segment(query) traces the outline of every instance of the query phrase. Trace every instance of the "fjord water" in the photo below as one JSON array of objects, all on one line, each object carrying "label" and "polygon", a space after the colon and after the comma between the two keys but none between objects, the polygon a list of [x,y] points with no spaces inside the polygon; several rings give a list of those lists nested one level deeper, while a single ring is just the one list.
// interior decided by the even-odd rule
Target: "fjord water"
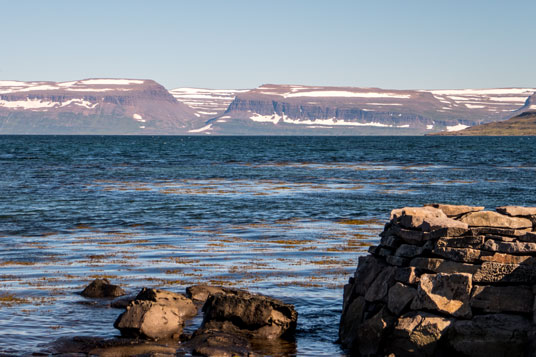
[{"label": "fjord water", "polygon": [[201,283],[239,287],[270,295],[295,305],[299,315],[296,341],[281,348],[280,355],[345,355],[335,343],[342,301],[342,287],[354,271],[359,257],[376,241],[391,208],[437,202],[493,207],[500,205],[536,205],[536,137],[192,137],[0,136],[0,354],[18,355],[47,350],[47,344],[61,337],[84,336],[116,337],[118,333],[112,325],[120,310],[108,307],[108,302],[83,298],[77,293],[92,279],[103,275],[132,293],[147,285],[182,292],[186,286]]}]

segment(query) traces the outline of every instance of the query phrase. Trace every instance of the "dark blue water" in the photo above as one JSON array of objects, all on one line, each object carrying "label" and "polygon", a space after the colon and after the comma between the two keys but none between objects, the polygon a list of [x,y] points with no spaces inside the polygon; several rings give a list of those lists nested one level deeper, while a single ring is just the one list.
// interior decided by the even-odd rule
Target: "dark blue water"
[{"label": "dark blue water", "polygon": [[133,292],[146,285],[179,291],[196,282],[248,288],[295,304],[300,314],[296,346],[287,354],[310,355],[342,355],[336,341],[343,285],[355,268],[358,257],[375,241],[392,208],[435,202],[477,205],[493,208],[499,205],[536,205],[536,138],[400,137],[180,137],[0,136],[0,291],[0,353],[32,353],[57,337],[83,335],[112,337],[118,334],[111,325],[120,310],[92,306],[76,293],[95,276],[106,276]]}]

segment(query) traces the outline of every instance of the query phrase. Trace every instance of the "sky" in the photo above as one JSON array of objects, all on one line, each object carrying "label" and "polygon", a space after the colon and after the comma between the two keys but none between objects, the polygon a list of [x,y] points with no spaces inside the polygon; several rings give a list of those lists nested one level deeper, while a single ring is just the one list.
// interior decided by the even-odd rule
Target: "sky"
[{"label": "sky", "polygon": [[419,89],[513,87],[536,87],[535,46],[536,23],[533,19],[536,9],[536,0],[499,1],[491,0],[372,0],[368,1],[348,0],[225,0],[126,1],[112,0],[73,1],[69,0],[0,0],[0,79],[63,81],[87,78],[140,78],[153,79],[170,89],[180,87],[223,88],[253,88],[265,83]]}]

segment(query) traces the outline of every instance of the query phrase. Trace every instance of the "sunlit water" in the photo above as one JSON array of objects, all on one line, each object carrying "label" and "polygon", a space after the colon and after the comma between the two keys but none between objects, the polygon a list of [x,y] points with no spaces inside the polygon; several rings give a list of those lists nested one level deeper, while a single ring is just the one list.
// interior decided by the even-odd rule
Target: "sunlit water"
[{"label": "sunlit water", "polygon": [[121,310],[109,308],[105,302],[82,298],[78,293],[94,277],[107,277],[133,294],[146,285],[182,292],[186,286],[201,283],[238,287],[273,296],[295,305],[299,315],[296,344],[285,350],[288,355],[345,355],[336,342],[343,286],[353,272],[359,257],[376,241],[391,208],[433,202],[494,206],[508,204],[535,205],[536,138],[260,137],[53,137],[0,136],[0,354],[22,355],[43,350],[43,346],[60,337],[81,336],[117,337],[118,331],[111,326]]}]

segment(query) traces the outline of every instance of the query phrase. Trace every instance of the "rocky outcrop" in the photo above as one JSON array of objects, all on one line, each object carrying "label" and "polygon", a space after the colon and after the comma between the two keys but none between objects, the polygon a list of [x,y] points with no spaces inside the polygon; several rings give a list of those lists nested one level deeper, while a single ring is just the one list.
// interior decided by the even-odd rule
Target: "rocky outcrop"
[{"label": "rocky outcrop", "polygon": [[82,296],[92,298],[113,298],[124,295],[126,294],[124,290],[120,287],[116,285],[111,284],[108,279],[105,278],[101,279],[97,278],[88,285],[81,293]]},{"label": "rocky outcrop", "polygon": [[480,356],[527,356],[534,352],[531,340],[536,335],[534,298],[536,281],[536,234],[533,223],[536,216],[536,208],[508,206],[497,208],[497,212],[483,211],[483,207],[460,206],[433,204],[422,207],[409,207],[393,210],[390,222],[386,224],[379,245],[370,248],[369,255],[360,257],[357,270],[344,289],[343,309],[339,329],[340,342],[355,355],[370,356],[428,356],[445,355]]}]

